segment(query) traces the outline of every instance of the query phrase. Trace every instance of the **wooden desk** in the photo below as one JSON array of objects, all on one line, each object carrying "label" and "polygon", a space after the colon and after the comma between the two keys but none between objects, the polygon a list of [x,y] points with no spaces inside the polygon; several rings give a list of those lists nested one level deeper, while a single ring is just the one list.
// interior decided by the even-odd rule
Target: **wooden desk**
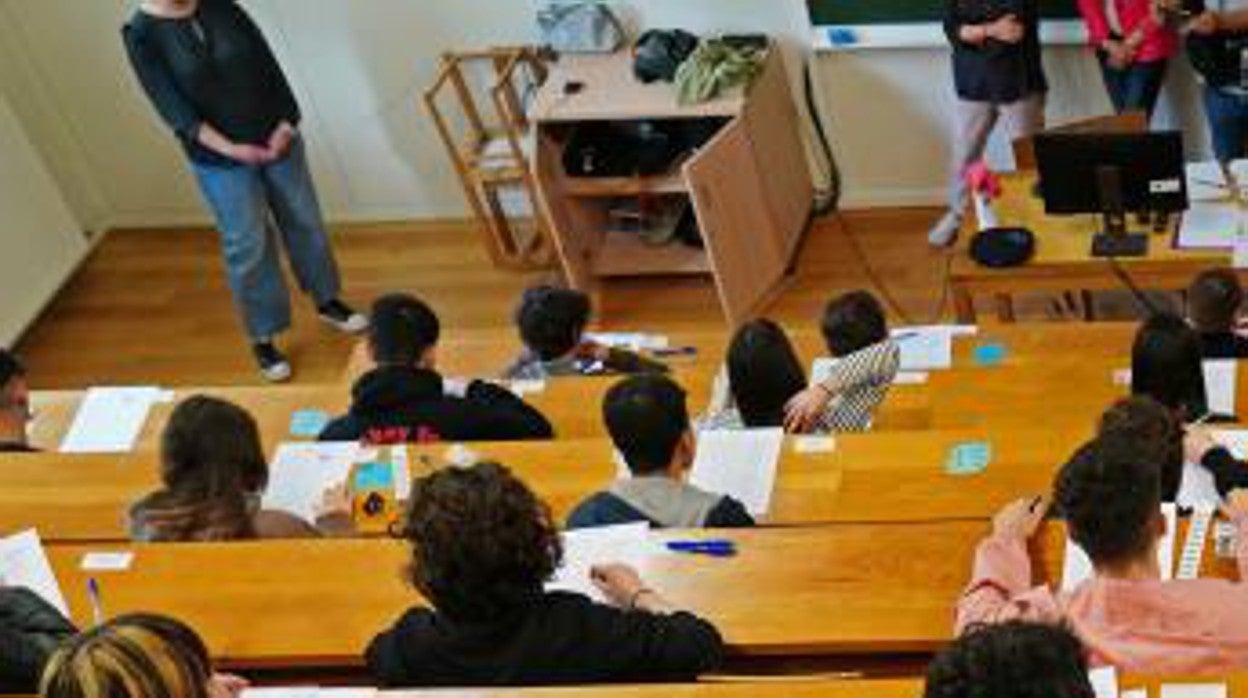
[{"label": "wooden desk", "polygon": [[[627,51],[608,56],[563,56],[538,95],[532,111],[537,134],[534,168],[540,204],[551,228],[564,273],[573,287],[596,294],[603,279],[624,276],[659,275],[710,275],[714,280],[723,312],[730,325],[741,323],[776,295],[787,277],[811,211],[813,186],[800,136],[799,122],[780,50],[769,50],[762,72],[750,87],[703,105],[680,106],[670,84],[640,85],[632,75],[632,57]],[[667,172],[652,176],[597,178],[568,176],[562,157],[578,125],[590,122],[632,122],[637,121],[699,123],[707,128],[707,139]],[[637,235],[613,229],[610,213],[616,199],[641,196],[685,198],[694,211],[706,250],[681,244],[648,247]],[[574,94],[566,89],[574,82],[583,86]]]},{"label": "wooden desk", "polygon": [[717,682],[713,678],[697,684],[680,684],[508,689],[488,689],[389,691],[380,692],[377,698],[758,698],[764,696],[782,696],[786,698],[918,698],[922,697],[924,684],[921,679],[820,681],[809,679],[779,677],[769,681],[750,680]]},{"label": "wooden desk", "polygon": [[[969,255],[970,238],[975,233],[973,216],[968,216],[955,250],[950,279],[958,322],[973,323],[976,318],[975,297],[979,295],[1011,296],[1022,292],[1044,292],[1057,293],[1074,290],[1113,290],[1125,288],[1108,261],[1091,257],[1092,236],[1100,229],[1100,216],[1054,217],[1045,215],[1043,201],[1031,193],[1037,177],[1034,172],[1003,175],[1003,195],[994,205],[1002,225],[1019,225],[1030,229],[1036,234],[1036,255],[1027,265],[1008,269],[989,269],[974,262]],[[1212,266],[1230,264],[1230,255],[1226,252],[1177,250],[1172,245],[1173,234],[1150,235],[1149,255],[1143,258],[1119,260],[1122,267],[1139,288],[1172,291],[1185,288],[1198,273]],[[1000,319],[1005,322],[1014,321],[1009,303],[1001,307]]]},{"label": "wooden desk", "polygon": [[[770,525],[800,525],[855,522],[916,522],[940,520],[987,520],[1005,503],[1017,497],[1048,490],[1054,473],[1083,438],[1082,432],[1064,434],[1049,429],[1016,432],[1006,439],[992,439],[986,430],[840,436],[833,454],[796,454],[790,442],[783,452],[769,516],[763,522]],[[35,526],[49,542],[127,541],[124,515],[131,503],[158,486],[158,464],[154,454],[70,456],[54,454],[0,455],[0,534]],[[555,442],[492,443],[471,445],[473,452],[508,465],[550,505],[557,521],[563,521],[576,505],[611,482],[617,474],[609,441],[587,439]],[[992,463],[984,473],[969,477],[951,476],[944,470],[953,446],[972,441],[989,441],[993,448]],[[434,467],[445,457],[446,445],[414,448],[411,460],[414,476]]]},{"label": "wooden desk", "polygon": [[[852,657],[867,654],[929,654],[951,639],[953,604],[969,576],[974,549],[987,527],[982,521],[917,524],[846,525],[723,532],[667,532],[658,538],[731,537],[740,553],[730,560],[656,553],[640,566],[646,580],[675,602],[700,613],[721,628],[733,657]],[[108,615],[137,610],[164,613],[183,619],[198,629],[224,667],[358,668],[363,650],[377,631],[387,626],[420,597],[402,584],[399,572],[408,555],[398,541],[328,541],[134,546],[136,557],[131,571],[98,576]],[[81,556],[99,547],[51,546],[48,552],[74,617],[85,624],[91,619]],[[1037,543],[1037,579],[1059,580],[1065,532],[1052,525]],[[1212,560],[1212,551],[1207,551],[1207,573],[1234,579],[1234,563]]]}]

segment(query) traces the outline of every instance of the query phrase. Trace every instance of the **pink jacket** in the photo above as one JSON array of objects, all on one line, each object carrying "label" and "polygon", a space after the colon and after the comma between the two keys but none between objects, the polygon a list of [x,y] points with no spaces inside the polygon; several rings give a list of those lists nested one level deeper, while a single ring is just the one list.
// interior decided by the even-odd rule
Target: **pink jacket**
[{"label": "pink jacket", "polygon": [[[1047,586],[1031,587],[1031,561],[1023,542],[991,536],[978,547],[973,578],[957,606],[957,631],[960,635],[971,625],[1021,619],[1045,622],[1066,621],[1087,646],[1093,666],[1112,665],[1123,671],[1136,674],[1220,675],[1248,669],[1248,584],[1212,579],[1183,581],[1123,580],[1094,577],[1068,594],[1054,594]],[[1248,517],[1238,521],[1237,557],[1240,580],[1248,579]]]},{"label": "pink jacket", "polygon": [[[1180,40],[1177,31],[1164,25],[1153,11],[1153,0],[1108,0],[1115,3],[1125,37],[1139,28],[1143,28],[1144,38],[1136,57],[1137,62],[1150,62],[1171,58],[1179,52]],[[1106,12],[1106,0],[1078,0],[1079,8],[1088,30],[1090,45],[1097,47],[1110,36],[1110,27]]]}]

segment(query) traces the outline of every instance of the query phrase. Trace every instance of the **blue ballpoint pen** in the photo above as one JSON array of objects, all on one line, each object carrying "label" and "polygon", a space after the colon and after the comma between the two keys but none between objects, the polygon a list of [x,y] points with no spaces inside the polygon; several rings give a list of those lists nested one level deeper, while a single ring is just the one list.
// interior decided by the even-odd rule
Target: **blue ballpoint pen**
[{"label": "blue ballpoint pen", "polygon": [[94,577],[87,580],[87,587],[88,595],[92,610],[94,625],[98,626],[103,623],[103,612],[98,582]]},{"label": "blue ballpoint pen", "polygon": [[673,552],[706,555],[714,557],[730,557],[736,555],[736,546],[732,541],[724,539],[696,541],[670,541],[666,543],[666,547]]}]

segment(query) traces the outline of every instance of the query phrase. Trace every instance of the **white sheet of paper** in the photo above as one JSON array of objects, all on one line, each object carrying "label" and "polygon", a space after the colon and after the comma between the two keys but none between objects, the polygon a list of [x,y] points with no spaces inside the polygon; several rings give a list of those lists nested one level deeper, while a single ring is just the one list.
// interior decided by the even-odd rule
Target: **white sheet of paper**
[{"label": "white sheet of paper", "polygon": [[595,565],[611,563],[622,563],[638,568],[655,549],[649,538],[649,527],[646,522],[567,531],[562,534],[564,549],[564,560],[554,577],[546,586],[547,590],[569,591],[583,594],[592,598],[602,600],[601,595],[594,586],[590,577],[590,570]]},{"label": "white sheet of paper", "polygon": [[[269,484],[263,498],[264,508],[286,511],[311,523],[315,520],[315,509],[327,488],[344,483],[349,479],[353,464],[377,457],[376,449],[366,448],[352,442],[323,443],[311,442],[291,442],[280,444],[270,469]],[[405,500],[410,494],[410,469],[405,448],[391,449],[393,462],[396,497]]]},{"label": "white sheet of paper", "polygon": [[129,570],[134,560],[134,552],[89,552],[84,555],[81,561],[81,569],[88,572],[99,571],[108,571],[112,572]]},{"label": "white sheet of paper", "polygon": [[1093,687],[1096,698],[1119,698],[1119,684],[1117,672],[1113,666],[1095,669],[1089,672],[1089,680]]},{"label": "white sheet of paper", "polygon": [[1233,246],[1241,225],[1242,213],[1235,203],[1228,201],[1193,201],[1188,210],[1183,213],[1179,230],[1178,246],[1183,249],[1227,249]]},{"label": "white sheet of paper", "polygon": [[956,333],[960,336],[961,330],[945,326],[897,328],[892,334],[900,349],[900,368],[904,371],[921,371],[938,370],[951,368],[953,360],[952,340]]},{"label": "white sheet of paper", "polygon": [[1190,518],[1186,537],[1183,545],[1175,578],[1182,580],[1190,580],[1199,578],[1201,564],[1213,516],[1215,511],[1214,507],[1196,507]]},{"label": "white sheet of paper", "polygon": [[765,515],[769,510],[778,463],[784,439],[783,428],[728,431],[711,431],[699,433],[697,451],[688,482],[706,491],[730,496],[738,500],[755,516]]},{"label": "white sheet of paper", "polygon": [[1186,171],[1189,201],[1194,202],[1200,202],[1215,201],[1230,198],[1230,191],[1226,184],[1223,169],[1217,161],[1188,162],[1185,167]]},{"label": "white sheet of paper", "polygon": [[69,612],[62,591],[45,552],[37,531],[31,529],[0,540],[0,586],[23,587],[35,593],[67,617]]},{"label": "white sheet of paper", "polygon": [[835,452],[836,446],[836,441],[835,437],[829,436],[814,436],[807,435],[793,437],[793,452],[800,454],[808,454],[831,453]]},{"label": "white sheet of paper", "polygon": [[[1065,547],[1061,588],[1062,592],[1070,592],[1094,575],[1094,567],[1089,557],[1074,541],[1068,538]],[[1175,529],[1177,522],[1177,509],[1174,504],[1162,504],[1161,511],[1167,522],[1167,534],[1159,543],[1157,555],[1163,581],[1172,579],[1174,570]]]},{"label": "white sheet of paper", "polygon": [[897,374],[894,380],[894,385],[922,385],[929,382],[930,375],[928,372],[906,371],[902,371]]},{"label": "white sheet of paper", "polygon": [[1127,387],[1131,385],[1133,376],[1131,369],[1117,369],[1113,371],[1112,377],[1113,385],[1120,387]]},{"label": "white sheet of paper", "polygon": [[1216,507],[1220,505],[1221,499],[1217,491],[1215,478],[1212,473],[1202,466],[1190,463],[1184,463],[1179,492],[1176,497],[1177,503],[1186,508],[1203,506]]},{"label": "white sheet of paper", "polygon": [[122,453],[131,451],[144,426],[152,406],[162,401],[165,391],[155,387],[99,387],[88,390],[60,447],[62,453]]},{"label": "white sheet of paper", "polygon": [[247,688],[242,691],[240,698],[319,698],[319,689],[314,686],[290,686],[286,687],[263,687]]},{"label": "white sheet of paper", "polygon": [[811,378],[811,384],[822,383],[828,379],[839,360],[831,357],[820,357],[813,360],[810,372]]},{"label": "white sheet of paper", "polygon": [[1248,459],[1248,430],[1242,429],[1224,429],[1220,430],[1214,430],[1210,434],[1214,441],[1228,449],[1234,457],[1240,460]]},{"label": "white sheet of paper", "polygon": [[1160,698],[1227,698],[1228,690],[1226,684],[1163,684],[1160,691]]},{"label": "white sheet of paper", "polygon": [[1143,689],[1133,689],[1120,692],[1120,698],[1149,698],[1147,690]]},{"label": "white sheet of paper", "polygon": [[670,339],[664,335],[635,332],[598,332],[598,333],[585,333],[586,338],[601,345],[631,350],[636,352],[647,350],[666,349],[670,344]]},{"label": "white sheet of paper", "polygon": [[546,389],[546,381],[538,379],[530,380],[514,380],[509,383],[509,389],[516,395],[522,397],[526,395],[543,393]]},{"label": "white sheet of paper", "polygon": [[1203,364],[1208,407],[1209,412],[1219,415],[1236,415],[1237,364],[1236,360],[1205,360]]}]

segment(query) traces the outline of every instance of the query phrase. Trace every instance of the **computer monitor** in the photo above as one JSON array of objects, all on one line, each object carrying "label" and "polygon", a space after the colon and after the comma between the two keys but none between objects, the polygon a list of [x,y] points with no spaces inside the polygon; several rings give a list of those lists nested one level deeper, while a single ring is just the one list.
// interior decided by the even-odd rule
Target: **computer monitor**
[{"label": "computer monitor", "polygon": [[1188,203],[1182,134],[1176,131],[1139,133],[1041,133],[1034,138],[1034,145],[1040,180],[1040,189],[1048,215],[1095,214],[1104,216],[1104,229],[1093,241],[1093,256],[1142,256],[1147,253],[1148,235],[1127,233],[1126,227],[1127,212],[1175,213],[1187,210]]}]

